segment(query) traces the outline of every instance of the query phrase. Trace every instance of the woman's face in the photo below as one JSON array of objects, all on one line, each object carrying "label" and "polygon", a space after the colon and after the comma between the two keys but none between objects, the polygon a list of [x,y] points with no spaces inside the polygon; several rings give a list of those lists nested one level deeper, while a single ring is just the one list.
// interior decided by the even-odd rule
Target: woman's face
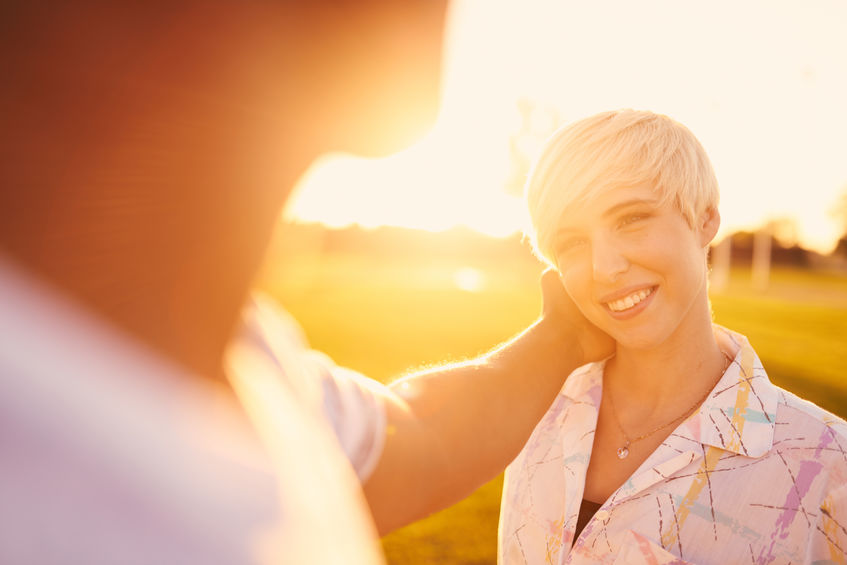
[{"label": "woman's face", "polygon": [[652,348],[664,343],[675,334],[684,335],[685,329],[699,323],[710,322],[706,288],[706,266],[704,249],[717,231],[720,216],[713,210],[696,219],[692,228],[672,203],[660,204],[657,194],[650,186],[609,190],[587,205],[569,210],[561,219],[555,241],[555,251],[562,281],[568,293],[589,320],[614,338],[620,346],[631,348]]}]

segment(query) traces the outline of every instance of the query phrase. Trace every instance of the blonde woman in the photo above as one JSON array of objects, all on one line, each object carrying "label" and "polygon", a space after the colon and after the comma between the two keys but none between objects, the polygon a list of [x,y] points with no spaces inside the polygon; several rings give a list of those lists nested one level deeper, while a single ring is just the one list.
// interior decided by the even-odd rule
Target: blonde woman
[{"label": "blonde woman", "polygon": [[720,225],[717,182],[706,152],[688,129],[667,117],[647,112],[627,110],[598,114],[561,129],[549,140],[526,185],[537,253],[558,270],[564,288],[588,320],[616,340],[615,354],[575,370],[507,473],[503,495],[499,539],[500,563],[786,563],[845,562],[847,531],[847,426],[843,420],[771,384],[754,350],[743,336],[713,324],[707,292],[707,250]]}]

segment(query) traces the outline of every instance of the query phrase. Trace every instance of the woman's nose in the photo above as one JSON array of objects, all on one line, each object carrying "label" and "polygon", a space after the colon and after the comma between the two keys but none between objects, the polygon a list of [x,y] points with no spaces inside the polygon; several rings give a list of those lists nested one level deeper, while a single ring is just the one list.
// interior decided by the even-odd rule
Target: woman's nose
[{"label": "woman's nose", "polygon": [[605,238],[596,238],[592,243],[592,259],[593,277],[597,282],[612,283],[629,268],[629,262],[618,247],[614,243]]}]

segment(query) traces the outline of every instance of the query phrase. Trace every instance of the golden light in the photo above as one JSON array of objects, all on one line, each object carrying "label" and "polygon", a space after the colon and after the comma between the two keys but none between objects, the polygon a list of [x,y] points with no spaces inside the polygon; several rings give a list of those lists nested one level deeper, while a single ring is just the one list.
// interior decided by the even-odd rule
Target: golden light
[{"label": "golden light", "polygon": [[525,209],[521,200],[502,191],[508,160],[505,150],[501,159],[491,160],[491,149],[484,144],[477,144],[453,130],[439,126],[425,139],[416,146],[385,159],[365,159],[342,155],[330,155],[315,163],[302,178],[294,201],[287,211],[287,217],[302,221],[319,221],[331,227],[344,227],[354,223],[366,227],[390,225],[437,231],[446,230],[459,225],[468,226],[486,235],[502,237],[515,233],[524,226]]},{"label": "golden light", "polygon": [[485,277],[481,270],[470,267],[464,267],[455,271],[453,275],[453,280],[456,287],[461,290],[468,292],[478,292],[484,289],[485,285]]},{"label": "golden light", "polygon": [[387,159],[364,160],[346,156],[326,157],[305,176],[287,217],[339,226],[356,223],[365,226],[396,225],[437,231],[463,225],[493,236],[510,234],[525,227],[524,206],[516,196],[513,159],[515,147],[532,157],[552,126],[608,109],[632,107],[665,113],[688,125],[702,141],[714,163],[722,189],[723,233],[760,226],[775,217],[794,219],[801,244],[828,253],[842,229],[829,212],[847,185],[847,116],[842,107],[847,95],[847,34],[847,3],[808,4],[716,1],[707,4],[660,1],[641,3],[575,3],[534,0],[518,3],[453,0],[448,22],[441,116],[431,133],[416,145]]}]

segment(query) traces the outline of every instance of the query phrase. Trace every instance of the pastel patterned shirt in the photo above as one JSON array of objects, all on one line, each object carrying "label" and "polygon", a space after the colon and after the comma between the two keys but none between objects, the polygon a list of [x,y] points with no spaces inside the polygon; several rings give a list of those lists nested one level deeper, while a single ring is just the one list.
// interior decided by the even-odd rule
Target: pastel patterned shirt
[{"label": "pastel patterned shirt", "polygon": [[847,563],[847,422],[773,385],[745,337],[716,326],[715,334],[723,350],[737,352],[728,369],[698,411],[681,423],[616,492],[606,501],[577,538],[573,539],[591,453],[601,396],[604,363],[592,363],[574,371],[522,451],[507,470],[502,501],[499,534],[499,560],[501,564],[670,563],[726,564],[731,563]]}]

